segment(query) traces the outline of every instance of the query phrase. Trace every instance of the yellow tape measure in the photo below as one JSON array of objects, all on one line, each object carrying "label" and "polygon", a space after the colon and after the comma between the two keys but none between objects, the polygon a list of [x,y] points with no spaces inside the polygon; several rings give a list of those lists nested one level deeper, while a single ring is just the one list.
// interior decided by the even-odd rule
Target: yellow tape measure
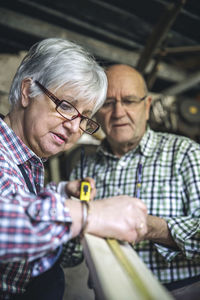
[{"label": "yellow tape measure", "polygon": [[149,300],[154,300],[146,287],[143,282],[139,277],[137,272],[132,265],[129,260],[124,253],[120,247],[120,246],[117,240],[113,239],[107,239],[107,242],[114,254],[123,268],[127,273],[135,286],[137,287],[140,292],[144,297],[144,299]]},{"label": "yellow tape measure", "polygon": [[80,200],[85,201],[89,201],[90,199],[90,197],[91,187],[89,182],[83,180],[84,161],[84,157],[85,153],[84,146],[82,146],[81,149],[81,158],[80,156],[81,162],[80,160],[81,168],[81,178],[82,182],[81,180],[80,195]]},{"label": "yellow tape measure", "polygon": [[90,195],[91,187],[89,182],[83,181],[81,183],[80,196],[80,200],[89,201],[90,199]]}]

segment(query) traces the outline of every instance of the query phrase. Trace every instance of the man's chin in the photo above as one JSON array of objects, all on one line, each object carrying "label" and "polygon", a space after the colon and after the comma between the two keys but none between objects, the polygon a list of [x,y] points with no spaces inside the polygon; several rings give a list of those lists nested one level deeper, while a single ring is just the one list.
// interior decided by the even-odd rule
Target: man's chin
[{"label": "man's chin", "polygon": [[120,133],[116,133],[118,134],[114,134],[111,136],[112,140],[118,143],[127,143],[132,141],[133,139],[133,138],[131,135],[130,137],[126,135],[123,133],[124,134]]}]

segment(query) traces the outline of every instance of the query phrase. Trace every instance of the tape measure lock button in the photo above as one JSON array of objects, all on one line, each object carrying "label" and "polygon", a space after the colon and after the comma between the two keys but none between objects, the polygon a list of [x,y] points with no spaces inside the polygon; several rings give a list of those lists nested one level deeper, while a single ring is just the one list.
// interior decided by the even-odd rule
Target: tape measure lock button
[{"label": "tape measure lock button", "polygon": [[80,200],[89,201],[90,199],[90,195],[91,187],[89,182],[84,181],[82,182],[81,183],[80,196]]}]

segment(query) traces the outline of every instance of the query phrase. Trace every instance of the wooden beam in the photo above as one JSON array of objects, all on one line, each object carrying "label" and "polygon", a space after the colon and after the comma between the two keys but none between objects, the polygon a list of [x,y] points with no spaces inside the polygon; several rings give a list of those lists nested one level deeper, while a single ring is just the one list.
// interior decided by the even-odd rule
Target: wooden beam
[{"label": "wooden beam", "polygon": [[87,48],[98,57],[101,57],[113,62],[122,61],[125,63],[131,63],[131,65],[135,65],[137,60],[138,60],[139,54],[131,51],[125,50],[123,48],[119,48],[89,37],[49,23],[42,21],[38,19],[34,18],[3,8],[1,8],[0,13],[0,25],[6,26],[7,28],[28,34],[35,37],[39,39],[53,37],[59,37],[68,39],[76,42],[83,45]]},{"label": "wooden beam", "polygon": [[191,46],[175,47],[165,47],[162,49],[157,49],[155,50],[155,54],[166,56],[166,55],[175,54],[192,53],[196,52],[197,53],[199,52],[200,54],[200,45],[195,45]]},{"label": "wooden beam", "polygon": [[[9,29],[24,33],[28,35],[32,36],[36,39],[40,39],[54,37],[63,38],[71,40],[76,42],[82,45],[86,48],[97,57],[98,57],[102,60],[104,60],[115,63],[121,63],[130,65],[135,67],[139,58],[139,53],[119,47],[114,46],[109,44],[90,37],[86,36],[80,34],[58,26],[21,14],[1,7],[0,14],[0,24]],[[187,74],[178,70],[172,66],[168,65],[162,62],[159,67],[158,73],[158,77],[159,77],[165,80],[171,80],[169,81],[179,82],[187,78]],[[151,69],[151,64],[154,64],[154,60],[151,60],[150,64],[146,70],[147,74]]]},{"label": "wooden beam", "polygon": [[154,28],[151,35],[150,36],[144,49],[138,62],[137,67],[140,71],[140,72],[144,72],[145,69],[149,62],[152,58],[156,50],[161,44],[166,37],[170,29],[177,17],[186,0],[180,0],[175,3],[177,4],[173,3],[167,6],[165,11],[163,15],[161,17],[158,23]]},{"label": "wooden beam", "polygon": [[148,90],[151,90],[156,80],[159,69],[159,66],[161,62],[163,57],[161,56],[163,55],[157,55],[157,58],[156,56],[154,64],[152,68],[152,69],[148,75],[147,80],[146,79]]},{"label": "wooden beam", "polygon": [[[92,25],[88,23],[76,18],[69,14],[64,13],[33,1],[31,1],[21,0],[20,2],[29,9],[35,9],[46,16],[49,16],[49,20],[51,18],[58,18],[63,21],[76,26],[80,28],[82,28],[88,31],[93,32],[99,36],[103,36],[108,39],[116,43],[116,42],[127,47],[138,48],[139,44],[127,38],[123,37],[120,36],[109,31],[94,25]],[[116,8],[100,2],[96,1],[97,5],[103,6],[107,6],[111,8],[116,10]],[[124,11],[117,9],[117,11],[120,17],[120,14]],[[68,5],[67,3],[63,3],[63,5]],[[97,9],[98,11],[98,6]]]},{"label": "wooden beam", "polygon": [[188,78],[185,80],[162,91],[161,93],[165,95],[176,95],[181,93],[200,83],[200,72],[198,72],[192,75]]},{"label": "wooden beam", "polygon": [[105,239],[86,234],[83,241],[84,252],[88,268],[89,268],[92,286],[95,291],[96,299],[107,300],[119,300],[123,299],[130,300],[171,300],[173,299],[169,293],[159,282],[138,256],[132,247],[127,243],[119,243],[120,251],[122,251],[124,257],[126,257],[129,267],[134,270],[134,275],[133,277],[127,272],[122,262],[109,246]]}]

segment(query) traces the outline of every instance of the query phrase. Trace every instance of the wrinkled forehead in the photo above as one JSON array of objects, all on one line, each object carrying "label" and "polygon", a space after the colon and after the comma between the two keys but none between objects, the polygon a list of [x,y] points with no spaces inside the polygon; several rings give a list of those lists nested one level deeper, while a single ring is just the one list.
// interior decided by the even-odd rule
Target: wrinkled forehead
[{"label": "wrinkled forehead", "polygon": [[142,97],[144,93],[144,82],[141,76],[135,74],[131,72],[125,72],[119,73],[113,72],[109,72],[107,73],[108,79],[108,85],[107,98],[113,97],[118,98],[124,97],[129,95],[133,95]]}]

